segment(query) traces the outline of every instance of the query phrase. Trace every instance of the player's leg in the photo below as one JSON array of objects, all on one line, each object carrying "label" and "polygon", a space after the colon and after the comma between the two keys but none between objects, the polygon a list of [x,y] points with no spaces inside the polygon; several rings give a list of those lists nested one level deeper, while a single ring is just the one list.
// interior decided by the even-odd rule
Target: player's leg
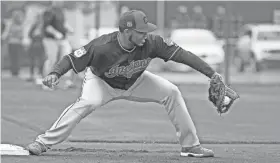
[{"label": "player's leg", "polygon": [[136,81],[136,83],[128,90],[129,94],[126,99],[141,102],[155,102],[164,106],[172,123],[174,126],[180,143],[182,147],[181,155],[185,155],[191,154],[198,157],[208,156],[212,156],[214,152],[201,147],[197,134],[195,126],[189,113],[184,100],[177,86],[176,86],[167,80],[159,76],[153,74],[147,71]]},{"label": "player's leg", "polygon": [[36,141],[28,145],[27,148],[31,153],[31,154],[38,155],[50,148],[54,145],[63,142],[70,134],[76,125],[85,117],[98,107],[102,106],[112,100],[112,96],[109,90],[110,90],[109,85],[99,78],[95,76],[88,70],[85,75],[84,81],[83,82],[83,86],[80,98],[74,103],[66,108],[50,129],[43,134],[39,135],[36,139]]}]

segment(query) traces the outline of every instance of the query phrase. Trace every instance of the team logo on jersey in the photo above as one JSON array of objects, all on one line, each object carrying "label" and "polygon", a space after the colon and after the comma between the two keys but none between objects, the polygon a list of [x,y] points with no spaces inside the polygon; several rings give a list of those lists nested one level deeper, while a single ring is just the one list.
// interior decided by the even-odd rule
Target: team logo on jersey
[{"label": "team logo on jersey", "polygon": [[117,65],[113,67],[107,72],[106,71],[105,76],[109,78],[113,78],[117,76],[121,75],[127,78],[131,78],[134,73],[142,71],[148,66],[150,61],[153,60],[150,58],[146,58],[148,59],[133,61],[127,66],[121,66]]},{"label": "team logo on jersey", "polygon": [[74,51],[74,56],[78,57],[78,58],[82,56],[87,53],[87,52],[84,47],[82,47]]}]

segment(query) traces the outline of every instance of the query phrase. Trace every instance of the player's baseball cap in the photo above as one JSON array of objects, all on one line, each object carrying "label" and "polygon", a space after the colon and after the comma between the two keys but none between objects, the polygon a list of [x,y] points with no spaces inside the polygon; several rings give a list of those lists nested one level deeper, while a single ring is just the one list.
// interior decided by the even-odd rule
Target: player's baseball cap
[{"label": "player's baseball cap", "polygon": [[119,27],[126,29],[132,29],[141,32],[151,32],[157,29],[157,26],[151,23],[149,23],[146,15],[144,12],[137,10],[133,10],[126,12],[121,15],[119,21]]}]

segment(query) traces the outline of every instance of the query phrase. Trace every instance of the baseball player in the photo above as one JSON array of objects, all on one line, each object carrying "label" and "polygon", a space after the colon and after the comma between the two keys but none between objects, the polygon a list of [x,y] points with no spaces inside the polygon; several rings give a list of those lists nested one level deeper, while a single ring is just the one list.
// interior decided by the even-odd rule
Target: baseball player
[{"label": "baseball player", "polygon": [[86,69],[85,76],[80,97],[72,104],[66,108],[50,129],[37,137],[35,141],[26,147],[32,155],[39,155],[49,149],[54,145],[62,142],[66,139],[77,124],[84,118],[96,109],[114,100],[123,99],[139,102],[154,102],[163,105],[171,121],[175,128],[181,147],[181,156],[208,157],[214,157],[213,151],[202,147],[198,138],[195,127],[179,89],[169,81],[145,70],[153,58],[160,58],[166,61],[171,60],[189,65],[210,78],[218,75],[211,67],[198,57],[190,52],[183,49],[170,40],[165,40],[161,36],[148,34],[158,28],[153,24],[148,22],[146,15],[142,11],[136,10],[132,10],[122,14],[119,20],[119,31],[104,35],[93,40],[86,45],[64,57],[57,63],[49,74],[44,79],[43,83],[49,87],[53,87],[58,83],[61,76],[71,69],[78,73]]}]

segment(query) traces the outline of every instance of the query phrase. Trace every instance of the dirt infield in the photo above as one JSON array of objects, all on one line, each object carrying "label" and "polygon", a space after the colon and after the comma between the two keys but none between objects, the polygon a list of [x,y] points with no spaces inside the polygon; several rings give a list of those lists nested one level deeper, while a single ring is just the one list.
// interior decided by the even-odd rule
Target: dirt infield
[{"label": "dirt infield", "polygon": [[107,143],[97,143],[91,144],[77,143],[79,144],[68,143],[68,145],[60,146],[60,148],[56,148],[40,156],[19,156],[15,157],[11,156],[6,156],[2,157],[2,163],[9,163],[13,162],[22,163],[43,163],[47,162],[60,163],[64,162],[71,163],[92,163],[99,162],[101,163],[106,162],[118,163],[116,162],[135,163],[186,163],[184,162],[193,163],[263,163],[275,163],[279,162],[280,158],[279,150],[280,146],[278,145],[204,145],[207,147],[211,148],[216,152],[216,156],[213,158],[189,158],[179,156],[180,147],[178,145],[150,144],[129,144],[121,143],[117,144]]},{"label": "dirt infield", "polygon": [[[280,162],[280,135],[279,126],[280,122],[279,118],[280,110],[279,108],[280,86],[275,85],[271,86],[239,85],[234,86],[240,94],[241,98],[228,115],[219,116],[212,106],[207,100],[207,85],[185,85],[179,87],[186,100],[190,113],[196,125],[199,136],[202,144],[214,150],[216,157],[201,159],[179,157],[180,147],[177,142],[175,131],[168,118],[163,108],[155,104],[140,104],[132,102],[117,101],[110,103],[106,106],[98,109],[82,121],[75,129],[67,141],[61,144],[54,146],[52,150],[39,157],[33,156],[28,156],[22,157],[16,156],[2,156],[2,162],[11,163],[11,162],[38,163],[51,162],[58,163],[65,162],[69,163],[106,162],[160,162],[175,162],[216,162],[235,163],[254,162],[267,163]],[[66,106],[76,99],[79,94],[79,90],[59,90],[52,92],[43,91],[32,84],[18,79],[2,79],[1,122],[1,143],[7,143],[20,145],[24,146],[34,140],[35,136],[41,133],[50,127]]]}]

